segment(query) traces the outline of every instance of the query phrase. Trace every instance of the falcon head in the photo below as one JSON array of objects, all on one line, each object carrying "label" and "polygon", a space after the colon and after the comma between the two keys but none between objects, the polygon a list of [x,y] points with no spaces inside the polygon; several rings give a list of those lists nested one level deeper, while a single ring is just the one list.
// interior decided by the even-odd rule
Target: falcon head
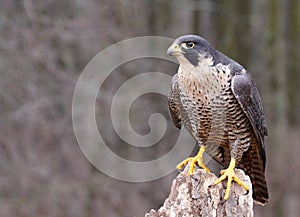
[{"label": "falcon head", "polygon": [[199,36],[195,35],[185,35],[176,39],[170,47],[168,48],[167,53],[169,55],[175,56],[178,60],[180,64],[191,64],[195,67],[199,66],[202,63],[210,65],[214,65],[216,58],[218,54],[216,50],[204,39]]}]

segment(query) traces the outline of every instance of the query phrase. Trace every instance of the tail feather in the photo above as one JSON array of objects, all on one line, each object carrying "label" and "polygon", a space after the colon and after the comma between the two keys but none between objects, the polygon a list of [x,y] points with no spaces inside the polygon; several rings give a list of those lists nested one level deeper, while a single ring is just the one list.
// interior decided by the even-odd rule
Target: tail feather
[{"label": "tail feather", "polygon": [[250,176],[253,188],[253,198],[256,203],[263,205],[267,203],[269,198],[267,184],[265,178],[265,174],[263,162],[261,158],[260,153],[256,145],[252,143],[251,144],[248,150],[244,153],[242,158],[238,166],[240,168],[244,170],[246,174]]},{"label": "tail feather", "polygon": [[[250,145],[247,151],[243,153],[242,159],[238,163],[237,167],[243,170],[251,179],[252,184],[253,188],[253,198],[256,203],[263,205],[267,203],[269,198],[267,184],[265,178],[265,170],[264,165],[263,156],[261,156],[261,150],[259,150],[259,146],[255,137],[253,136],[251,139]],[[229,149],[226,149],[221,146],[220,145],[217,149],[213,149],[212,153],[208,148],[208,154],[212,156],[214,160],[221,164],[223,167],[227,167],[231,158]]]}]

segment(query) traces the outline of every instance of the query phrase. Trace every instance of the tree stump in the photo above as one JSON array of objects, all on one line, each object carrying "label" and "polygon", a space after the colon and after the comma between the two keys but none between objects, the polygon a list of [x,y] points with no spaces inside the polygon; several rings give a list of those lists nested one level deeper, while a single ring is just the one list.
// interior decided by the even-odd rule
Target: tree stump
[{"label": "tree stump", "polygon": [[189,167],[187,166],[183,172],[182,172],[173,180],[170,195],[165,201],[162,207],[157,210],[158,211],[152,209],[150,212],[145,214],[145,217],[194,217],[198,216],[211,217],[232,217],[236,216],[241,217],[253,217],[253,210],[252,187],[250,179],[241,169],[235,169],[236,174],[244,183],[248,185],[250,189],[248,194],[244,194],[246,193],[242,187],[233,182],[228,201],[224,202],[223,199],[225,191],[227,180],[217,185],[212,185],[217,178],[213,173],[208,173],[201,169],[195,169],[195,172],[193,176],[188,175],[188,171]]}]

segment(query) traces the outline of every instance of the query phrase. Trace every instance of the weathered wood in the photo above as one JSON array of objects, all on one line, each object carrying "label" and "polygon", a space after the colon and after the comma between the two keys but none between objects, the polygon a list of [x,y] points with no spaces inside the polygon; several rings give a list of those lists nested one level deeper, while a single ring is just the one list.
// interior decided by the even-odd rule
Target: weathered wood
[{"label": "weathered wood", "polygon": [[201,169],[196,169],[193,176],[188,175],[188,166],[186,169],[176,177],[173,181],[169,197],[166,199],[162,207],[157,211],[152,209],[149,213],[145,214],[145,217],[194,217],[198,216],[213,217],[232,217],[236,216],[241,217],[243,216],[248,217],[253,217],[253,210],[252,187],[250,179],[242,170],[236,169],[236,175],[245,183],[250,187],[249,193],[245,195],[244,189],[235,183],[232,184],[229,200],[225,202],[223,200],[227,181],[223,181],[222,184],[216,185],[212,185],[217,178],[213,173],[207,173]]}]

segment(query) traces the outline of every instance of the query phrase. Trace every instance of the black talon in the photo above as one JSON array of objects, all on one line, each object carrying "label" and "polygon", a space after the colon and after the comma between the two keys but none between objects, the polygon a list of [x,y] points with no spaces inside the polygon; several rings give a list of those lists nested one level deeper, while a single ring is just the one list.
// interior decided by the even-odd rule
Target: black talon
[{"label": "black talon", "polygon": [[195,180],[200,180],[194,175],[196,174],[192,174],[191,177],[192,178]]},{"label": "black talon", "polygon": [[180,173],[184,170],[177,169],[176,170]]},{"label": "black talon", "polygon": [[222,203],[220,204],[224,205],[227,200],[222,199],[224,200],[220,202]]},{"label": "black talon", "polygon": [[248,189],[244,195],[248,195],[249,191]]}]

